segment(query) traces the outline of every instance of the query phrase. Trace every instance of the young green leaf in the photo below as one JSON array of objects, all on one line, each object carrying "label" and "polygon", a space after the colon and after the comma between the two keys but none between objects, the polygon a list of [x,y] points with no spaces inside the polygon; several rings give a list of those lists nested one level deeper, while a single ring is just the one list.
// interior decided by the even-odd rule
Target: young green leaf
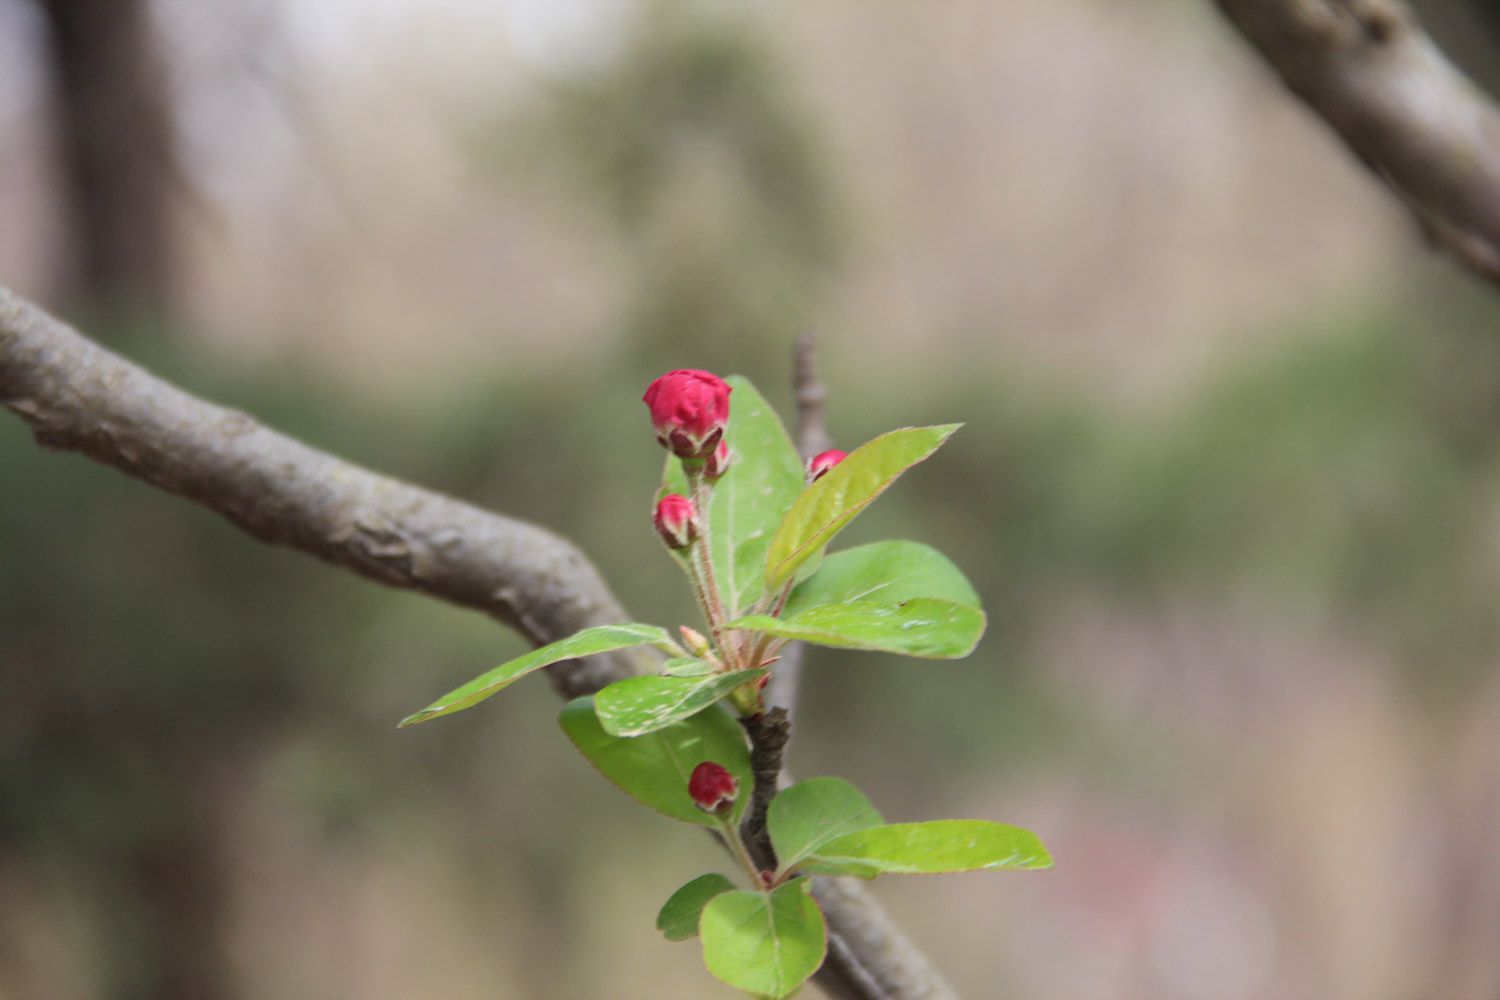
[{"label": "young green leaf", "polygon": [[930,598],[915,598],[893,605],[868,602],[816,606],[785,620],[764,616],[750,616],[727,623],[725,628],[761,631],[776,636],[833,647],[884,651],[928,658],[951,659],[969,655],[982,635],[987,621],[983,612],[970,605]]},{"label": "young green leaf", "polygon": [[813,607],[862,601],[890,605],[918,597],[937,598],[977,607],[982,602],[964,575],[947,557],[932,547],[914,541],[884,541],[856,547],[828,555],[815,573],[794,588],[781,617],[791,618]]},{"label": "young green leaf", "polygon": [[397,728],[415,724],[467,708],[489,697],[520,678],[542,667],[565,660],[645,644],[657,644],[670,649],[673,641],[665,630],[657,626],[634,623],[625,623],[585,629],[559,641],[543,646],[497,667],[442,697],[424,709],[402,720]]},{"label": "young green leaf", "polygon": [[821,874],[852,875],[869,879],[883,873],[910,874],[931,874],[993,869],[1044,869],[1052,866],[1052,859],[1036,835],[1020,828],[986,821],[964,820],[944,820],[879,826],[835,838],[819,846],[802,866],[807,870]]},{"label": "young green leaf", "polygon": [[[716,829],[720,821],[699,809],[687,791],[691,771],[700,763],[709,759],[725,767],[746,790],[753,786],[753,774],[743,730],[726,712],[715,706],[658,731],[638,737],[617,737],[605,731],[597,718],[592,698],[579,698],[564,707],[558,722],[579,751],[612,783],[644,805],[674,819]],[[751,796],[742,793],[729,817],[736,823]]]},{"label": "young green leaf", "polygon": [[703,909],[699,923],[707,969],[728,985],[763,999],[774,1000],[793,996],[822,963],[826,953],[827,937],[822,913],[808,893],[808,879],[795,879],[767,894],[738,891],[719,893]]},{"label": "young green leaf", "polygon": [[800,565],[812,557],[904,471],[932,454],[960,424],[893,430],[860,447],[804,491],[784,517],[769,544],[765,567],[765,590],[772,593],[794,575]]},{"label": "young green leaf", "polygon": [[[752,607],[763,591],[763,566],[773,530],[801,493],[806,479],[803,465],[776,413],[746,378],[732,375],[725,380],[731,385],[730,417],[725,439],[732,455],[729,469],[715,484],[708,514],[710,543],[718,582],[731,616]],[[669,459],[664,483],[666,490],[686,495],[689,489],[679,460]]]},{"label": "young green leaf", "polygon": [[744,684],[758,680],[770,671],[763,668],[751,671],[736,671],[699,677],[645,676],[624,679],[606,687],[595,696],[595,711],[604,729],[615,736],[632,737],[656,731],[699,712]]},{"label": "young green leaf", "polygon": [[767,826],[782,872],[792,871],[806,858],[827,842],[847,834],[881,825],[885,821],[864,794],[848,782],[833,776],[803,780],[781,791],[770,803],[767,818]]},{"label": "young green leaf", "polygon": [[686,940],[698,935],[701,912],[710,900],[723,893],[736,890],[734,883],[723,875],[714,873],[701,876],[690,881],[674,892],[661,909],[657,917],[656,926],[669,940],[676,941]]}]

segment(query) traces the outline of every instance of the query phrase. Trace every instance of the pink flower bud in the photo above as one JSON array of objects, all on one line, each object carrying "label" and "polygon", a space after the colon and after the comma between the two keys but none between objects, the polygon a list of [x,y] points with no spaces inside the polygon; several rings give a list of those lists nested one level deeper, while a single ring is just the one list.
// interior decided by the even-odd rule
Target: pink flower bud
[{"label": "pink flower bud", "polygon": [[728,470],[730,459],[730,452],[728,446],[721,440],[714,452],[709,456],[704,465],[703,475],[711,480],[717,480]]},{"label": "pink flower bud", "polygon": [[649,386],[643,398],[650,411],[652,423],[658,440],[680,458],[706,458],[712,456],[720,443],[728,420],[730,387],[714,374],[699,370],[676,370],[660,377]]},{"label": "pink flower bud", "polygon": [[688,548],[698,536],[698,520],[693,504],[688,498],[677,494],[667,494],[659,500],[654,511],[653,522],[657,533],[669,548],[679,550]]},{"label": "pink flower bud", "polygon": [[689,794],[701,810],[714,815],[725,813],[733,806],[738,794],[738,780],[722,766],[712,761],[704,761],[696,766],[690,777],[688,785]]},{"label": "pink flower bud", "polygon": [[809,482],[815,481],[847,457],[848,453],[840,450],[828,450],[817,455],[810,460],[808,466]]}]

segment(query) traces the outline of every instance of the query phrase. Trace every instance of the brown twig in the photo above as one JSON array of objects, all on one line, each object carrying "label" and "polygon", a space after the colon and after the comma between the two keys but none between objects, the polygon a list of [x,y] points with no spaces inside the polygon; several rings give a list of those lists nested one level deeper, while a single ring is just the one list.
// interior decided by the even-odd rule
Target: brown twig
[{"label": "brown twig", "polygon": [[1500,285],[1500,109],[1451,64],[1422,29],[1411,9],[1399,0],[1215,0],[1226,17],[1278,73],[1286,84],[1341,137],[1350,150],[1399,197],[1430,242],[1442,247],[1483,279]]},{"label": "brown twig", "polygon": [[[390,586],[409,589],[490,614],[539,644],[591,625],[624,620],[623,610],[588,560],[570,543],[544,530],[354,466],[268,429],[243,414],[210,404],[157,379],[0,287],[0,402],[29,423],[42,447],[78,451],[154,485],[204,504],[262,541],[291,547]],[[952,1000],[936,973],[860,886],[821,881],[814,889],[824,910],[832,945],[817,980],[835,1000]],[[650,653],[638,650],[555,665],[550,671],[554,686],[566,697],[590,693],[633,672]]]},{"label": "brown twig", "polygon": [[754,783],[751,802],[741,822],[741,834],[754,860],[765,871],[775,870],[778,861],[767,830],[767,813],[770,803],[778,790],[783,771],[784,751],[790,735],[790,727],[786,709],[776,707],[755,716],[739,719],[751,742],[751,760]]}]

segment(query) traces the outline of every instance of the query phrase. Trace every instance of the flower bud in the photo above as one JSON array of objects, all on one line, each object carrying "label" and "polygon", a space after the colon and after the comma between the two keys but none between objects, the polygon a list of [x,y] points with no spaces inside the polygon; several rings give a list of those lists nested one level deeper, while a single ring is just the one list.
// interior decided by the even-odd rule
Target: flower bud
[{"label": "flower bud", "polygon": [[654,511],[653,520],[656,531],[666,545],[673,550],[682,550],[688,548],[698,536],[698,520],[693,504],[688,498],[677,494],[667,494],[659,500]]},{"label": "flower bud", "polygon": [[848,453],[840,450],[828,450],[817,455],[810,460],[808,464],[809,482],[814,482],[847,457]]},{"label": "flower bud", "polygon": [[732,808],[738,793],[738,780],[723,767],[713,761],[704,761],[696,766],[690,777],[688,785],[689,794],[700,809],[711,814],[723,814]]},{"label": "flower bud", "polygon": [[703,634],[685,625],[680,625],[679,630],[689,651],[695,656],[706,659],[711,653],[711,647],[709,642]]},{"label": "flower bud", "polygon": [[643,398],[649,409],[656,436],[661,443],[680,458],[706,458],[713,456],[722,439],[728,419],[730,387],[714,374],[699,370],[676,370],[660,377],[649,386]]},{"label": "flower bud", "polygon": [[714,452],[705,461],[702,474],[710,480],[717,480],[728,470],[730,459],[730,452],[727,444],[721,440]]}]

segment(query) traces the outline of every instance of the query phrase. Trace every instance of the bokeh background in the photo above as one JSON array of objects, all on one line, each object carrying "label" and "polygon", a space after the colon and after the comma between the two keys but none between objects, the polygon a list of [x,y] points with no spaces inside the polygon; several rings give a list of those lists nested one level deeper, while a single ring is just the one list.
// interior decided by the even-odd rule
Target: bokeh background
[{"label": "bokeh background", "polygon": [[[893,426],[962,419],[968,427],[851,528],[849,542],[911,536],[952,553],[984,594],[993,624],[975,656],[953,664],[812,651],[792,767],[855,780],[893,820],[972,815],[1038,830],[1058,858],[1053,872],[882,881],[875,890],[965,997],[1037,1000],[1492,999],[1500,988],[1500,297],[1428,254],[1391,198],[1280,88],[1204,2],[749,0],[0,0],[0,280],[184,386],[362,463],[544,525],[579,541],[640,619],[692,621],[688,597],[646,518],[661,459],[638,398],[649,378],[675,366],[744,372],[788,413],[790,341],[803,328],[821,330],[833,434],[847,448]],[[683,880],[725,864],[705,838],[647,813],[599,780],[555,729],[556,700],[540,677],[462,715],[398,734],[395,720],[523,647],[495,623],[259,545],[211,515],[73,455],[44,455],[11,418],[0,418],[0,997],[4,1000],[667,1000],[735,996],[651,927],[658,904]],[[1487,2],[1423,4],[1431,29],[1483,84],[1500,80],[1500,22]]]}]

